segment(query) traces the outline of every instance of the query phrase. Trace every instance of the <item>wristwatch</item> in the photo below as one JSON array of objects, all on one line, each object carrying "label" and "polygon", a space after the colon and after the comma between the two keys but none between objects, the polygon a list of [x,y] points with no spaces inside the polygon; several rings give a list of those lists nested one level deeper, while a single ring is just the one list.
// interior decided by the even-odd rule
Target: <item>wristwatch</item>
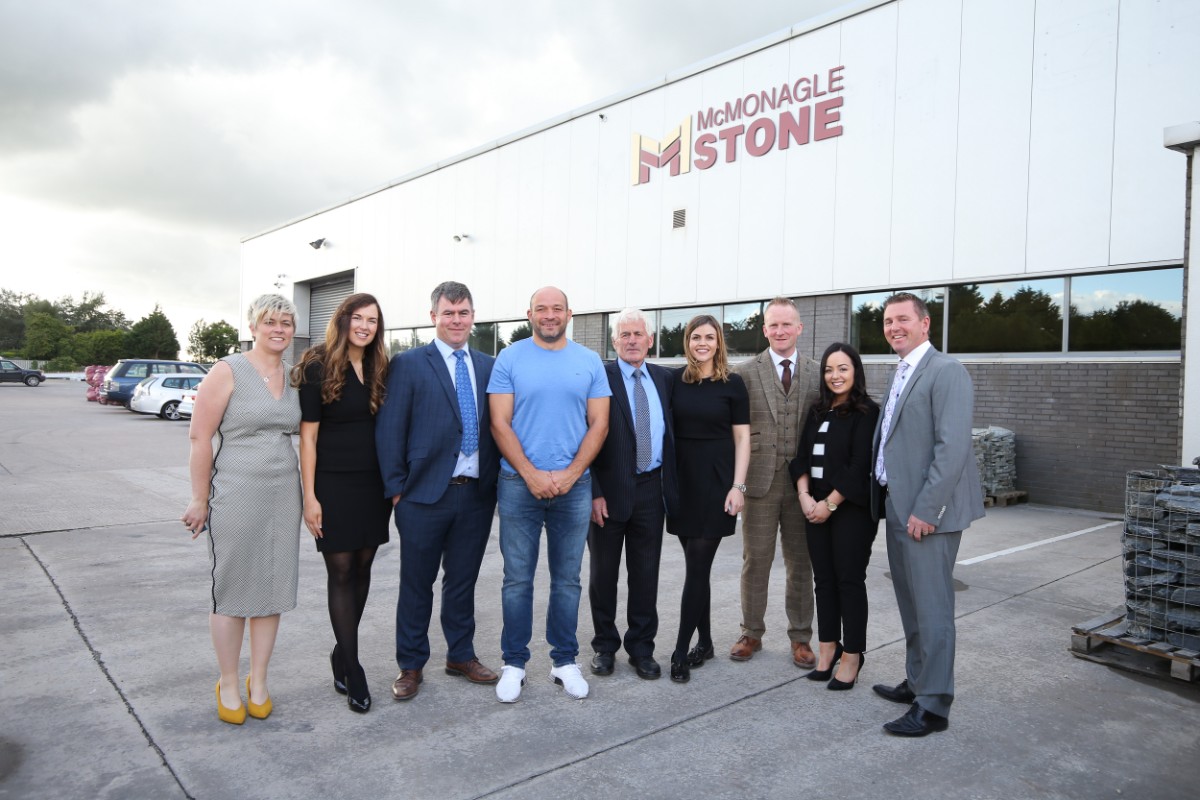
[{"label": "wristwatch", "polygon": [[741,493],[745,494],[747,490],[746,484],[733,483],[732,488],[738,489]]},{"label": "wristwatch", "polygon": [[837,504],[827,499],[826,498],[825,503],[829,511],[832,512],[837,510],[838,506]]}]

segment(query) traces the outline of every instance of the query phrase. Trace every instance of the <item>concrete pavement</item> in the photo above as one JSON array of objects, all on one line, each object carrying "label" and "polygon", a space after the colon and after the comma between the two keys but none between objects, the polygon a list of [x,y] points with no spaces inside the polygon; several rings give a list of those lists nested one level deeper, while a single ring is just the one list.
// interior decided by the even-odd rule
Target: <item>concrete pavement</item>
[{"label": "concrete pavement", "polygon": [[[444,650],[434,611],[433,656],[419,697],[401,705],[390,698],[399,551],[395,539],[378,553],[370,602],[362,626],[362,656],[376,704],[367,716],[352,714],[330,684],[323,564],[305,533],[301,538],[300,606],[284,617],[272,665],[273,716],[237,727],[218,722],[213,706],[216,668],[207,633],[207,558],[202,540],[190,541],[177,519],[188,499],[186,426],[84,402],[82,385],[51,382],[40,387],[0,386],[0,571],[5,589],[0,629],[0,798],[582,797],[849,797],[1060,798],[1192,796],[1200,780],[1200,687],[1151,679],[1074,658],[1067,651],[1071,627],[1122,604],[1119,527],[1110,515],[1025,505],[993,510],[964,536],[960,562],[1090,528],[1089,533],[957,567],[958,694],[949,731],[916,741],[889,737],[879,727],[905,710],[872,694],[869,684],[903,678],[903,644],[881,536],[867,578],[872,613],[862,685],[850,692],[829,692],[791,665],[780,593],[773,594],[764,651],[740,665],[724,656],[738,632],[739,537],[724,542],[713,569],[713,623],[718,655],[683,685],[638,679],[624,659],[610,678],[589,675],[591,625],[585,591],[579,623],[580,661],[592,687],[587,701],[568,700],[550,680],[542,613],[536,618],[528,687],[515,706],[496,703],[492,687],[474,686],[440,671]],[[499,669],[501,561],[494,527],[477,592],[477,648],[482,661]],[[662,574],[658,658],[666,665],[677,621],[683,565],[674,537],[666,537]],[[534,607],[544,613],[546,576],[543,564]],[[782,586],[782,563],[771,586]]]}]

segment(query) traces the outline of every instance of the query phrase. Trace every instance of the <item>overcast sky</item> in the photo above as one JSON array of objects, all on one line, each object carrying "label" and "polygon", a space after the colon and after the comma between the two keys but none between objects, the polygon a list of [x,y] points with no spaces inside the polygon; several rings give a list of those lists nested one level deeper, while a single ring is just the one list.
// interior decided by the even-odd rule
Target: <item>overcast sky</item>
[{"label": "overcast sky", "polygon": [[238,327],[239,241],[247,235],[350,197],[422,167],[836,8],[845,0],[767,0],[756,2],[608,0],[604,2],[443,0],[437,3],[289,0],[0,0],[0,217],[4,248],[0,287],[50,298],[100,291],[133,321],[160,305],[173,322],[182,346],[195,319],[225,319]]}]

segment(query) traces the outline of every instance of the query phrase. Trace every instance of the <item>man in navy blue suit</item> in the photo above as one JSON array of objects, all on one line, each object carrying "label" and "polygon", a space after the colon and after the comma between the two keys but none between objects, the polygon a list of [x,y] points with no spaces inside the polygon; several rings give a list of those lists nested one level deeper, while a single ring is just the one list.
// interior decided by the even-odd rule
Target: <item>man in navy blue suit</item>
[{"label": "man in navy blue suit", "polygon": [[434,343],[394,356],[389,369],[387,398],[376,419],[376,442],[386,495],[392,498],[401,546],[400,590],[396,618],[396,656],[400,671],[391,689],[396,700],[409,700],[418,694],[430,652],[428,630],[432,612],[433,584],[442,568],[441,624],[447,644],[445,671],[474,683],[494,684],[499,675],[479,662],[474,651],[474,591],[495,511],[499,453],[492,436],[486,391],[495,359],[467,347],[474,320],[473,298],[467,286],[453,281],[439,284],[432,293],[431,317],[437,329]]},{"label": "man in navy blue suit", "polygon": [[604,366],[611,390],[608,437],[592,465],[592,524],[587,538],[590,557],[589,596],[594,626],[592,672],[600,676],[613,673],[615,652],[623,644],[616,622],[619,570],[624,546],[628,578],[627,625],[623,643],[631,664],[641,679],[658,679],[662,669],[653,657],[654,642],[658,627],[657,594],[665,512],[674,512],[677,501],[673,428],[671,416],[672,375],[669,369],[645,362],[655,340],[642,311],[625,308],[613,322],[612,340],[618,359]]}]

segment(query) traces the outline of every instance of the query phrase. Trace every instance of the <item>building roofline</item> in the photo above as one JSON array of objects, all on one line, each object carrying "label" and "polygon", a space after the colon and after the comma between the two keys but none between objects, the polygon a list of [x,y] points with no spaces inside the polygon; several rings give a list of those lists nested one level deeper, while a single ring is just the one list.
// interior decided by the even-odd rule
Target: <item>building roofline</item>
[{"label": "building roofline", "polygon": [[405,174],[389,182],[330,205],[242,238],[242,244],[432,173],[602,110],[655,90],[713,69],[810,32],[841,22],[849,18],[897,0],[852,0],[845,4],[776,32],[670,72],[628,90],[603,98],[445,159],[434,162]]}]

